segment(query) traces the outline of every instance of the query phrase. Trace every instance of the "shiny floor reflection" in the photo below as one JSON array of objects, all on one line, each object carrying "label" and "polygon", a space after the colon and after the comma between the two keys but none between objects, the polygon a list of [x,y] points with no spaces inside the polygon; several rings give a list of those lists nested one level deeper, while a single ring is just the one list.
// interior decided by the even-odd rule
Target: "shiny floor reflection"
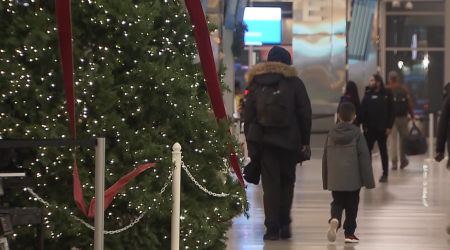
[{"label": "shiny floor reflection", "polygon": [[[334,243],[329,243],[326,238],[327,224],[329,217],[329,204],[331,200],[331,193],[322,190],[321,177],[321,163],[320,159],[315,159],[297,168],[297,177],[296,190],[292,212],[293,220],[293,239],[271,242],[263,242],[262,238],[265,231],[263,223],[264,217],[262,205],[262,193],[261,186],[249,185],[247,192],[251,203],[250,213],[251,217],[248,221],[245,217],[235,218],[233,227],[228,234],[228,250],[295,250],[299,249],[308,250],[415,250],[423,249],[430,250],[450,250],[450,238],[445,231],[446,226],[449,221],[448,214],[450,207],[450,173],[446,168],[444,163],[438,164],[433,162],[428,164],[424,157],[410,157],[410,167],[403,170],[391,171],[388,184],[377,184],[376,190],[361,190],[361,201],[356,234],[360,239],[360,243],[355,245],[344,244],[342,230],[338,234],[338,240]],[[374,170],[377,180],[381,173],[380,160],[374,157]]]}]

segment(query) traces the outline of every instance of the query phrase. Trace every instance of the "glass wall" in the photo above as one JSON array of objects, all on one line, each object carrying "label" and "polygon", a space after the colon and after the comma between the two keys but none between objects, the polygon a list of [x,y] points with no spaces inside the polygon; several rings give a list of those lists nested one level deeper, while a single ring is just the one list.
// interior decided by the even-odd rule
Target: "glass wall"
[{"label": "glass wall", "polygon": [[[439,108],[440,102],[440,98],[442,95],[444,71],[444,51],[386,51],[386,63],[387,75],[390,71],[394,70],[400,73],[401,81],[408,87],[417,113],[421,113],[437,105]],[[433,98],[428,97],[433,96]]]},{"label": "glass wall", "polygon": [[386,10],[389,12],[417,12],[415,11],[424,12],[444,12],[444,1],[442,0],[434,0],[436,1],[430,0],[426,0],[424,1],[412,1],[412,8],[407,8],[407,1],[402,1],[400,2],[400,6],[396,5],[395,4],[394,6],[392,2],[387,2],[386,5]]},{"label": "glass wall", "polygon": [[386,25],[386,43],[387,47],[401,47],[405,48],[424,47],[444,47],[444,15],[388,15],[386,18],[387,27]]},{"label": "glass wall", "polygon": [[394,6],[391,2],[387,2],[385,8],[385,49],[380,53],[385,53],[384,57],[385,61],[385,80],[390,71],[396,71],[401,75],[402,81],[408,88],[412,97],[415,107],[417,113],[430,112],[435,112],[439,110],[442,102],[443,86],[444,82],[445,20],[445,6],[443,1],[413,1],[413,6],[406,6],[406,2],[402,2],[400,6]]},{"label": "glass wall", "polygon": [[248,71],[249,67],[249,54],[247,50],[242,53],[240,57],[235,59],[235,64],[234,68],[235,76],[235,80],[236,84],[240,84],[238,89],[236,85],[235,87],[235,94],[237,95],[244,94],[245,88],[246,90],[245,77],[245,73]]}]

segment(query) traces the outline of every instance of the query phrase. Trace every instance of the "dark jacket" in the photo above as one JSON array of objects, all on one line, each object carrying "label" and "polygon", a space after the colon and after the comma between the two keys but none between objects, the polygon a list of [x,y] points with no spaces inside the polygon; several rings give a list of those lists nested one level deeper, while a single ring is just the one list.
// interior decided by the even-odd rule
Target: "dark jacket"
[{"label": "dark jacket", "polygon": [[245,79],[248,86],[248,92],[245,109],[244,126],[244,133],[248,143],[250,134],[258,134],[251,130],[258,130],[257,126],[253,126],[256,122],[256,111],[255,102],[256,100],[255,91],[258,85],[269,85],[284,79],[286,83],[290,85],[295,97],[295,118],[289,128],[275,128],[263,127],[262,138],[261,143],[280,147],[295,152],[300,152],[302,145],[309,145],[312,123],[312,114],[311,103],[304,84],[299,78],[296,69],[288,65],[278,62],[261,63],[255,66],[246,73]]},{"label": "dark jacket", "polygon": [[[439,153],[444,153],[446,144],[450,141],[450,100],[449,93],[447,90],[444,95],[444,101],[443,105],[441,109],[441,114],[439,120],[436,145],[436,152]],[[450,148],[447,148],[449,154],[450,156]],[[447,165],[449,165],[450,161],[450,159],[448,163]]]},{"label": "dark jacket", "polygon": [[396,117],[395,108],[392,92],[387,89],[381,89],[377,92],[367,87],[364,97],[361,104],[361,122],[363,126],[364,131],[372,131],[383,132],[387,129],[392,129]]},{"label": "dark jacket", "polygon": [[356,101],[348,95],[343,95],[345,96],[342,96],[338,106],[337,113],[339,113],[339,107],[344,103],[352,103],[355,107],[356,114],[356,118],[354,122],[353,123],[355,126],[360,127],[361,123],[361,107],[360,103],[356,103]]},{"label": "dark jacket", "polygon": [[368,189],[375,188],[375,184],[370,153],[364,137],[361,132],[360,128],[348,123],[340,122],[331,129],[327,138],[322,161],[322,172],[323,186],[324,190],[337,191],[354,191],[359,189],[364,186]]}]

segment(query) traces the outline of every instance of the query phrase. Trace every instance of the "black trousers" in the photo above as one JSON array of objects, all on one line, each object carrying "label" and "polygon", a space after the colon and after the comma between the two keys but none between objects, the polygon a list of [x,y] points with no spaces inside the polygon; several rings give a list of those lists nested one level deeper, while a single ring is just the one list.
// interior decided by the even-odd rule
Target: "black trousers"
[{"label": "black trousers", "polygon": [[383,172],[383,176],[387,177],[388,176],[389,168],[389,160],[387,146],[387,136],[385,132],[386,131],[368,131],[364,133],[364,135],[370,152],[371,154],[374,146],[375,141],[376,142],[378,143],[379,151],[381,158]]},{"label": "black trousers", "polygon": [[341,226],[341,222],[342,218],[343,210],[345,210],[345,221],[343,225],[344,232],[345,236],[350,236],[354,235],[357,225],[356,221],[358,210],[359,203],[360,199],[360,189],[354,191],[332,191],[333,200],[331,204],[331,219],[336,218],[339,222],[338,228],[342,227]]},{"label": "black trousers", "polygon": [[268,231],[277,232],[281,227],[290,225],[291,221],[290,213],[293,199],[295,182],[296,166],[297,162],[294,153],[288,150],[277,147],[264,146],[262,150],[261,161],[261,165],[262,183],[264,195],[263,197],[264,203],[265,221],[265,225]]}]

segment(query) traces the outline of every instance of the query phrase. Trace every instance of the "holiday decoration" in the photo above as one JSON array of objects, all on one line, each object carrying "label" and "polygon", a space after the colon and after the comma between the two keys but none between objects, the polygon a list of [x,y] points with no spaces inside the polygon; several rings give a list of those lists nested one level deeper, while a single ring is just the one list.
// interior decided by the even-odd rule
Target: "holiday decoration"
[{"label": "holiday decoration", "polygon": [[241,23],[236,24],[233,33],[233,41],[231,49],[234,57],[240,57],[240,56],[244,50],[245,46],[244,38],[245,34],[248,30],[247,25],[243,24],[245,23],[239,22]]},{"label": "holiday decoration", "polygon": [[[229,173],[231,169],[222,161],[230,155],[229,144],[234,149],[237,145],[235,138],[228,133],[229,125],[215,108],[216,120],[208,115],[212,107],[201,67],[192,62],[197,50],[192,22],[179,1],[167,0],[144,1],[136,0],[87,0],[71,1],[74,85],[73,98],[75,106],[72,114],[66,107],[71,100],[67,98],[63,82],[71,81],[63,78],[69,67],[62,67],[61,60],[70,49],[60,47],[62,37],[67,37],[68,25],[61,26],[59,13],[57,17],[55,1],[24,1],[0,1],[0,22],[7,24],[0,31],[0,126],[2,139],[55,139],[70,138],[76,134],[77,138],[106,137],[106,187],[110,187],[122,177],[142,165],[156,162],[156,167],[144,171],[138,175],[116,195],[105,212],[105,249],[113,250],[134,249],[170,249],[171,197],[170,193],[171,147],[177,140],[182,145],[184,165],[191,175],[182,174],[181,217],[181,248],[186,249],[225,249],[224,236],[231,224],[224,221],[248,209],[243,186],[228,173],[225,181],[217,176],[218,171]],[[25,168],[29,168],[36,177],[37,187],[32,190],[25,189],[5,198],[5,206],[41,206],[47,209],[45,250],[76,249],[92,249],[93,235],[91,228],[93,221],[77,208],[73,191],[74,152],[85,204],[94,195],[94,148],[40,148],[38,149],[16,149],[16,163]],[[15,236],[11,243],[11,249],[34,250],[34,227],[14,228]],[[207,80],[209,95],[213,92]],[[198,184],[211,192],[203,191]],[[199,50],[202,64],[204,60]]]}]

